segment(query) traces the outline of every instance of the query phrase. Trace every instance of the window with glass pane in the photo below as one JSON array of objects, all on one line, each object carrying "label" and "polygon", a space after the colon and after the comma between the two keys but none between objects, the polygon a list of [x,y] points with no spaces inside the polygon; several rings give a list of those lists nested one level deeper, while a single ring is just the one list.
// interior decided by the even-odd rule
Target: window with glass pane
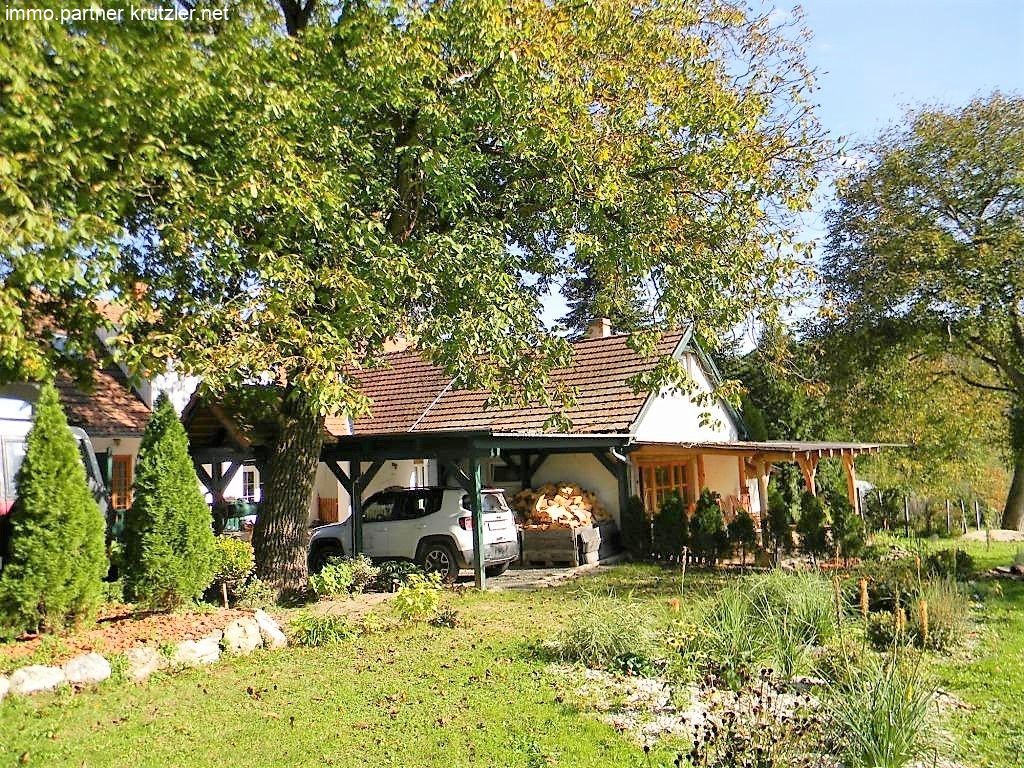
[{"label": "window with glass pane", "polygon": [[256,476],[256,470],[253,468],[244,468],[242,478],[242,494],[245,499],[253,502],[256,498],[256,489],[257,485]]},{"label": "window with glass pane", "polygon": [[117,510],[129,509],[132,499],[133,465],[133,455],[113,455],[111,478],[111,503],[113,508]]},{"label": "window with glass pane", "polygon": [[685,506],[691,502],[689,491],[690,462],[674,462],[676,463],[643,464],[639,465],[642,496],[647,511],[653,513],[660,509],[666,498],[673,493],[677,493]]}]

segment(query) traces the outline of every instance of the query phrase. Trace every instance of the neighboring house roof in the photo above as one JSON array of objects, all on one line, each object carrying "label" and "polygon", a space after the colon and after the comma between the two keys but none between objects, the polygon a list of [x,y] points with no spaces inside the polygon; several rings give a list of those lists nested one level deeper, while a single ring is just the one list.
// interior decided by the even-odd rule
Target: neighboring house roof
[{"label": "neighboring house roof", "polygon": [[[552,409],[538,405],[513,408],[484,408],[489,395],[485,391],[455,389],[452,378],[438,367],[425,361],[414,350],[389,354],[386,367],[362,372],[357,375],[362,393],[372,400],[372,413],[354,420],[352,432],[357,435],[415,432],[486,430],[515,433],[540,433],[552,413]],[[628,433],[649,396],[648,392],[634,392],[629,383],[631,377],[654,368],[662,356],[672,354],[688,336],[684,331],[664,334],[657,348],[657,356],[643,358],[628,346],[628,335],[618,335],[574,341],[574,361],[570,367],[552,372],[551,382],[575,388],[577,393],[576,406],[565,411],[575,433]]]},{"label": "neighboring house roof", "polygon": [[84,388],[77,385],[68,377],[60,375],[55,382],[70,425],[80,427],[91,437],[122,436],[137,436],[142,435],[152,412],[131,386],[124,372],[115,363],[110,363],[102,368],[94,370],[92,384]]}]

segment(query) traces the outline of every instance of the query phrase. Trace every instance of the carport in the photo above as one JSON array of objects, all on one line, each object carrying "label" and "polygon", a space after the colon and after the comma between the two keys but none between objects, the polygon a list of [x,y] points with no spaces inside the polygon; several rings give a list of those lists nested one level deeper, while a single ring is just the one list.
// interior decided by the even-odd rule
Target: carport
[{"label": "carport", "polygon": [[[436,461],[441,472],[441,486],[453,480],[470,495],[473,518],[474,571],[476,587],[487,588],[483,559],[482,477],[481,460],[498,457],[511,467],[517,468],[525,488],[529,485],[534,474],[546,458],[554,454],[591,453],[616,478],[620,503],[624,506],[629,493],[628,461],[622,452],[629,439],[627,434],[538,434],[506,433],[478,430],[474,431],[379,434],[341,436],[333,443],[324,445],[321,458],[350,496],[355,551],[362,551],[363,492],[386,461],[421,459]],[[348,462],[348,472],[341,462]]]}]

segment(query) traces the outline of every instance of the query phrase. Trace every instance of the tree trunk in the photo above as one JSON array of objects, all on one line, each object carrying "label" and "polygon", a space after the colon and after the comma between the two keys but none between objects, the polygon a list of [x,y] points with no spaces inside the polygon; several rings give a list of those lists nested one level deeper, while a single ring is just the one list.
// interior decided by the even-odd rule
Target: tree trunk
[{"label": "tree trunk", "polygon": [[265,484],[266,495],[253,532],[253,540],[258,576],[286,596],[304,589],[307,578],[307,554],[309,505],[323,441],[322,418],[303,404],[284,403],[280,433],[272,447],[268,463],[268,477]]},{"label": "tree trunk", "polygon": [[1024,530],[1024,404],[1017,404],[1012,409],[1010,415],[1010,441],[1013,464],[1013,477],[1003,513],[1002,525],[1003,529],[1018,530]]}]

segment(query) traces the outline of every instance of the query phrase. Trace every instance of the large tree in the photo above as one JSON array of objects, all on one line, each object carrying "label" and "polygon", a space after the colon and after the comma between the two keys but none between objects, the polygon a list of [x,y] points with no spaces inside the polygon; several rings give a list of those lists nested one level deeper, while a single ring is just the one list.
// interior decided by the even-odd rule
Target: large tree
[{"label": "large tree", "polygon": [[856,342],[849,351],[867,362],[885,346],[901,349],[909,356],[929,358],[933,367],[982,392],[1005,399],[1006,435],[1013,466],[1013,479],[1005,504],[1003,526],[1016,529],[1024,527],[1024,268],[1024,99],[997,93],[957,109],[923,108],[909,115],[906,124],[888,131],[866,150],[865,163],[838,181],[836,207],[828,216],[829,234],[823,269],[827,296],[837,332]]},{"label": "large tree", "polygon": [[[792,267],[791,212],[805,206],[825,147],[808,98],[813,80],[802,59],[801,40],[728,2],[676,0],[635,4],[476,0],[442,2],[285,0],[233,6],[225,24],[182,24],[167,77],[175,98],[147,101],[145,119],[162,141],[166,170],[151,174],[129,217],[113,289],[124,305],[124,361],[143,370],[169,358],[216,389],[264,381],[262,410],[277,425],[269,459],[265,506],[253,536],[261,574],[283,588],[303,583],[305,515],[321,444],[323,415],[368,408],[352,371],[379,364],[385,341],[399,335],[414,336],[422,353],[448,370],[462,386],[487,387],[500,399],[534,400],[556,407],[565,395],[546,388],[546,371],[567,361],[568,347],[540,322],[540,296],[564,277],[586,269],[599,280],[614,273],[625,287],[650,286],[649,321],[654,327],[691,323],[710,340],[752,311],[773,316],[776,289]],[[649,335],[634,341],[642,353],[653,349]],[[143,297],[130,290],[140,280],[150,287]]]}]

